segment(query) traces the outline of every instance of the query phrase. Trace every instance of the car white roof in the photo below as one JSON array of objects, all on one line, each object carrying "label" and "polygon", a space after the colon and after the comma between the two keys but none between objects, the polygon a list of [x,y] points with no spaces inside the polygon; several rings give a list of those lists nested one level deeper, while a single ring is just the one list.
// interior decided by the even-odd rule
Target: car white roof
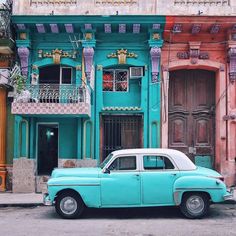
[{"label": "car white roof", "polygon": [[116,156],[117,155],[135,155],[139,154],[152,155],[166,155],[170,157],[174,162],[180,171],[181,170],[192,170],[196,169],[196,167],[194,163],[183,153],[177,150],[172,149],[158,148],[140,148],[136,149],[124,149],[111,152]]}]

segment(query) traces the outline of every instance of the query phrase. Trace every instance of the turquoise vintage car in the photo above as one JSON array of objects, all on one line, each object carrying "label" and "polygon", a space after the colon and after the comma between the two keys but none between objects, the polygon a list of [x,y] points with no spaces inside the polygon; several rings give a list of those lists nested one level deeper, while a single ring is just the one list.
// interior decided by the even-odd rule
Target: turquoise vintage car
[{"label": "turquoise vintage car", "polygon": [[52,174],[47,184],[48,190],[44,197],[44,205],[50,205],[55,204],[56,211],[62,218],[76,218],[81,216],[85,207],[100,208],[142,207],[161,206],[179,206],[183,214],[189,218],[200,218],[207,214],[210,203],[217,203],[232,198],[232,193],[227,191],[223,178],[220,174],[213,170],[201,167],[195,166],[186,155],[181,152],[170,149],[126,149],[112,152],[98,168],[73,168],[55,169]]}]

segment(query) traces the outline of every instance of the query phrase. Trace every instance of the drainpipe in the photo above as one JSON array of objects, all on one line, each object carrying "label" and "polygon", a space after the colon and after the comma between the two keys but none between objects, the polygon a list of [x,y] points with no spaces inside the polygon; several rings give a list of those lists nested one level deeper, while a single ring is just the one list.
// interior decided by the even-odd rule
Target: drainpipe
[{"label": "drainpipe", "polygon": [[7,121],[6,116],[6,89],[2,87],[0,87],[0,191],[5,191],[6,189],[6,119]]}]

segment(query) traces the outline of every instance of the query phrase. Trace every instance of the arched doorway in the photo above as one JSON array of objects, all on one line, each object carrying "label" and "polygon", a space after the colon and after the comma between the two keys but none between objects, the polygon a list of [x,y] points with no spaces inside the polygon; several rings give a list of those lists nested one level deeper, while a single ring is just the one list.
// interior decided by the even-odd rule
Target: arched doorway
[{"label": "arched doorway", "polygon": [[212,168],[214,166],[215,146],[215,72],[197,69],[195,70],[178,70],[170,72],[168,108],[168,144],[169,148],[173,148],[181,151],[188,155],[196,164],[203,166]]}]

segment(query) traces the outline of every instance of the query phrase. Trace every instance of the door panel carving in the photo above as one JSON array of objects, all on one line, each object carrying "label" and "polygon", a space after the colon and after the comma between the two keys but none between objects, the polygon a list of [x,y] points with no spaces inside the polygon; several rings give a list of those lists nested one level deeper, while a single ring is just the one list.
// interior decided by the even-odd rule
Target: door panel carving
[{"label": "door panel carving", "polygon": [[169,100],[169,147],[177,149],[184,152],[192,159],[197,155],[214,156],[214,129],[215,113],[214,114],[215,107],[215,74],[216,73],[204,70],[179,70],[170,73]]}]

